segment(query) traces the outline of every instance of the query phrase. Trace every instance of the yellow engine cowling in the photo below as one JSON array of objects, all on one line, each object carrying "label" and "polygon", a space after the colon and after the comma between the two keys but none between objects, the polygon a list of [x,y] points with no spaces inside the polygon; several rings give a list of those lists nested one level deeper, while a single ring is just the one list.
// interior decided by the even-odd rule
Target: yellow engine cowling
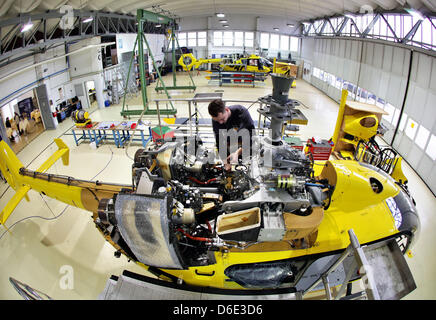
[{"label": "yellow engine cowling", "polygon": [[369,114],[365,112],[361,112],[350,115],[344,116],[344,131],[349,134],[364,140],[367,140],[376,135],[379,122],[377,117],[373,114]]}]

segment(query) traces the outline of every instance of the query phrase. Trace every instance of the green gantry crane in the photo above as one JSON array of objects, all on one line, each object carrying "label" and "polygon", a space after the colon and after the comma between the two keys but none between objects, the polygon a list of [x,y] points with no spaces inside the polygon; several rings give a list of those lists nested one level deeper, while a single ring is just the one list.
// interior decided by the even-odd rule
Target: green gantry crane
[{"label": "green gantry crane", "polygon": [[[171,96],[168,94],[168,90],[182,89],[196,89],[191,76],[190,76],[193,86],[176,86],[176,79],[175,42],[178,41],[175,32],[175,26],[176,24],[174,19],[160,14],[141,9],[137,9],[137,16],[138,30],[136,39],[134,44],[133,51],[134,53],[137,46],[138,48],[140,81],[143,105],[143,109],[134,110],[126,108],[125,100],[126,96],[128,79],[127,78],[125,91],[123,99],[123,105],[121,113],[122,116],[141,115],[154,115],[158,114],[158,110],[149,108],[149,104],[146,87],[146,79],[144,61],[144,44],[145,44],[149,53],[158,76],[158,80],[162,85],[161,87],[157,87],[155,91],[164,90],[169,100]],[[150,48],[149,44],[143,32],[143,22],[150,22],[169,25],[171,29],[172,57],[173,86],[167,88],[162,78],[160,72]],[[159,109],[159,114],[164,115],[174,115],[178,112],[174,107],[171,101],[169,101],[170,108],[164,109]],[[133,54],[129,65],[128,78],[130,74],[134,58],[134,54]]]}]

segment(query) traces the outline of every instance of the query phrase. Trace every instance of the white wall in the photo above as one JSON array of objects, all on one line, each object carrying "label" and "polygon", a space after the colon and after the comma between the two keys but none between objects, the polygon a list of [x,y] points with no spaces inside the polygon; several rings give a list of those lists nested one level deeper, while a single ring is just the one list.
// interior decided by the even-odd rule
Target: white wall
[{"label": "white wall", "polygon": [[[70,66],[70,74],[71,78],[97,72],[101,72],[103,69],[102,60],[101,49],[102,48],[98,47],[88,49],[76,54],[72,54],[69,56]],[[93,37],[93,38],[82,40],[74,44],[69,46],[69,53],[74,51],[88,46],[97,45],[101,43],[100,37]]]},{"label": "white wall", "polygon": [[[93,47],[69,56],[71,87],[74,88],[74,85],[83,85],[87,81],[94,81],[95,85],[98,108],[104,108],[104,103],[106,99],[104,78],[103,75],[103,69],[101,47]],[[69,52],[86,47],[95,45],[99,45],[101,41],[100,37],[93,37],[95,38],[86,39],[79,41],[69,47]],[[83,86],[83,96],[78,96],[82,103],[83,108],[89,108],[86,95],[87,93]]]},{"label": "white wall", "polygon": [[[52,107],[52,111],[55,111],[55,106],[61,102],[58,89],[61,88],[64,95],[64,100],[75,96],[75,92],[66,86],[70,81],[66,57],[54,60],[36,67],[36,71],[41,77],[46,77],[53,74],[50,78],[44,80],[43,83],[46,84],[48,97],[53,103]],[[35,55],[35,61],[44,61],[59,57],[65,54],[64,46],[59,46],[43,54]]]},{"label": "white wall", "polygon": [[[0,106],[16,98],[42,84],[46,84],[48,97],[55,103],[58,99],[58,88],[62,87],[68,98],[75,96],[74,88],[68,87],[69,77],[67,69],[68,69],[65,57],[52,60],[65,54],[63,45],[48,50],[42,54],[37,54],[33,56],[19,60],[0,69]],[[50,59],[51,61],[36,66],[32,68],[31,66]],[[15,72],[17,72],[11,77],[5,77]],[[31,67],[23,71],[19,71],[30,66]]]},{"label": "white wall", "polygon": [[205,30],[210,27],[208,25],[210,17],[185,17],[180,19],[179,26],[179,31],[183,31],[181,32],[188,31],[201,30]]},{"label": "white wall", "polygon": [[[382,124],[386,126],[388,130],[383,137],[386,142],[391,144],[421,177],[435,194],[436,192],[436,141],[436,57],[415,51],[413,53],[411,67],[410,64],[412,52],[410,49],[382,43],[355,40],[303,38],[303,45],[302,52],[307,52],[311,50],[313,40],[315,44],[313,64],[316,67],[350,82],[374,94],[385,101],[385,110],[391,114],[382,118]],[[340,98],[340,91],[332,86],[312,75],[310,82],[338,102]],[[410,66],[410,81],[407,88],[408,75]]]},{"label": "white wall", "polygon": [[[150,48],[152,54],[159,68],[164,58],[164,54],[161,49],[166,47],[165,42],[165,35],[159,34],[145,34],[146,39]],[[116,34],[117,50],[117,55],[118,61],[122,61],[121,60],[122,53],[128,52],[132,52],[133,50],[137,34]],[[151,57],[149,57],[148,65],[149,70],[153,70],[153,63]],[[147,47],[145,43],[143,45],[144,52],[147,52]],[[138,48],[136,47],[135,51],[137,52]],[[159,60],[161,63],[158,63]]]},{"label": "white wall", "polygon": [[436,195],[436,91],[436,58],[417,52],[413,52],[412,63],[409,87],[404,108],[402,119],[404,127],[400,125],[401,131],[399,129],[394,141],[393,147],[400,152],[403,156],[429,186]]},{"label": "white wall", "polygon": [[[260,32],[277,33],[285,35],[291,35],[296,29],[296,27],[289,27],[286,25],[292,23],[296,26],[298,26],[297,22],[289,19],[265,16],[261,17],[257,17],[252,15],[243,15],[229,14],[224,18],[220,18],[212,16],[206,18],[190,17],[182,18],[179,23],[181,32],[196,31],[208,31],[208,42],[207,47],[195,47],[196,58],[211,58],[212,54],[219,55],[228,55],[234,53],[243,53],[243,47],[217,47],[213,46],[213,31],[252,31],[254,34],[254,47],[250,48],[246,48],[246,52],[250,54],[254,53],[259,54],[259,42]],[[269,50],[268,57],[277,57],[278,51],[282,53],[282,58],[287,58],[289,51],[280,50]],[[226,28],[218,21],[222,19],[228,20],[229,28]],[[299,58],[299,53],[292,52],[293,58]],[[272,28],[279,28],[279,31],[276,31]]]},{"label": "white wall", "polygon": [[33,65],[35,62],[33,57],[28,57],[15,62],[11,63],[4,67],[0,69],[0,105],[3,105],[11,100],[36,86],[37,75],[34,68],[27,69],[27,70],[16,74],[12,77],[5,79],[5,77],[26,67]]},{"label": "white wall", "polygon": [[218,20],[224,19],[228,20],[229,30],[254,31],[274,32],[273,28],[278,27],[281,34],[286,34],[290,35],[295,29],[287,26],[288,23],[293,23],[296,27],[298,22],[285,18],[264,16],[262,17],[258,17],[251,15],[233,14],[229,14],[224,18],[212,17],[185,17],[180,19],[179,25],[182,32],[187,31],[218,30],[226,30]]},{"label": "white wall", "polygon": [[315,39],[313,38],[304,38],[300,43],[300,53],[301,59],[305,60],[310,61],[312,62],[314,59],[315,43]]}]

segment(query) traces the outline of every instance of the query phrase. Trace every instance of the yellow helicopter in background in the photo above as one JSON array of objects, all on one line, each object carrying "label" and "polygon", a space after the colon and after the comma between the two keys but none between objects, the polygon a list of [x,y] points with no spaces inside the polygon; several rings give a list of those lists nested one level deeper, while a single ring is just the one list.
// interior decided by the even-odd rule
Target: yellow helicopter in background
[{"label": "yellow helicopter in background", "polygon": [[[265,58],[254,54],[248,55],[244,55],[234,54],[230,57],[205,59],[198,59],[191,53],[181,54],[178,63],[186,72],[205,64],[210,63],[219,64],[219,69],[222,71],[248,72],[265,73],[275,73],[287,76],[297,77],[297,65],[283,62],[277,62],[275,57],[272,62]],[[292,88],[296,88],[296,81],[294,80],[291,86]]]}]

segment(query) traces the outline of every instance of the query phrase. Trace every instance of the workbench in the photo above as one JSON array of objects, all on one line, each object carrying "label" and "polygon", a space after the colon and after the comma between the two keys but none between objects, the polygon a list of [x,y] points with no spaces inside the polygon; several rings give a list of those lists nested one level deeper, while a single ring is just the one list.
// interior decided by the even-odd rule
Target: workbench
[{"label": "workbench", "polygon": [[[90,143],[95,142],[97,148],[104,140],[113,141],[118,148],[123,147],[130,141],[140,141],[144,148],[151,138],[150,126],[145,124],[139,125],[136,129],[132,128],[132,124],[136,123],[136,121],[107,121],[103,122],[93,122],[91,127],[72,127],[72,133],[77,147],[81,141],[89,140]],[[134,131],[139,133],[140,137],[132,136]],[[144,133],[148,131],[147,135]]]}]

